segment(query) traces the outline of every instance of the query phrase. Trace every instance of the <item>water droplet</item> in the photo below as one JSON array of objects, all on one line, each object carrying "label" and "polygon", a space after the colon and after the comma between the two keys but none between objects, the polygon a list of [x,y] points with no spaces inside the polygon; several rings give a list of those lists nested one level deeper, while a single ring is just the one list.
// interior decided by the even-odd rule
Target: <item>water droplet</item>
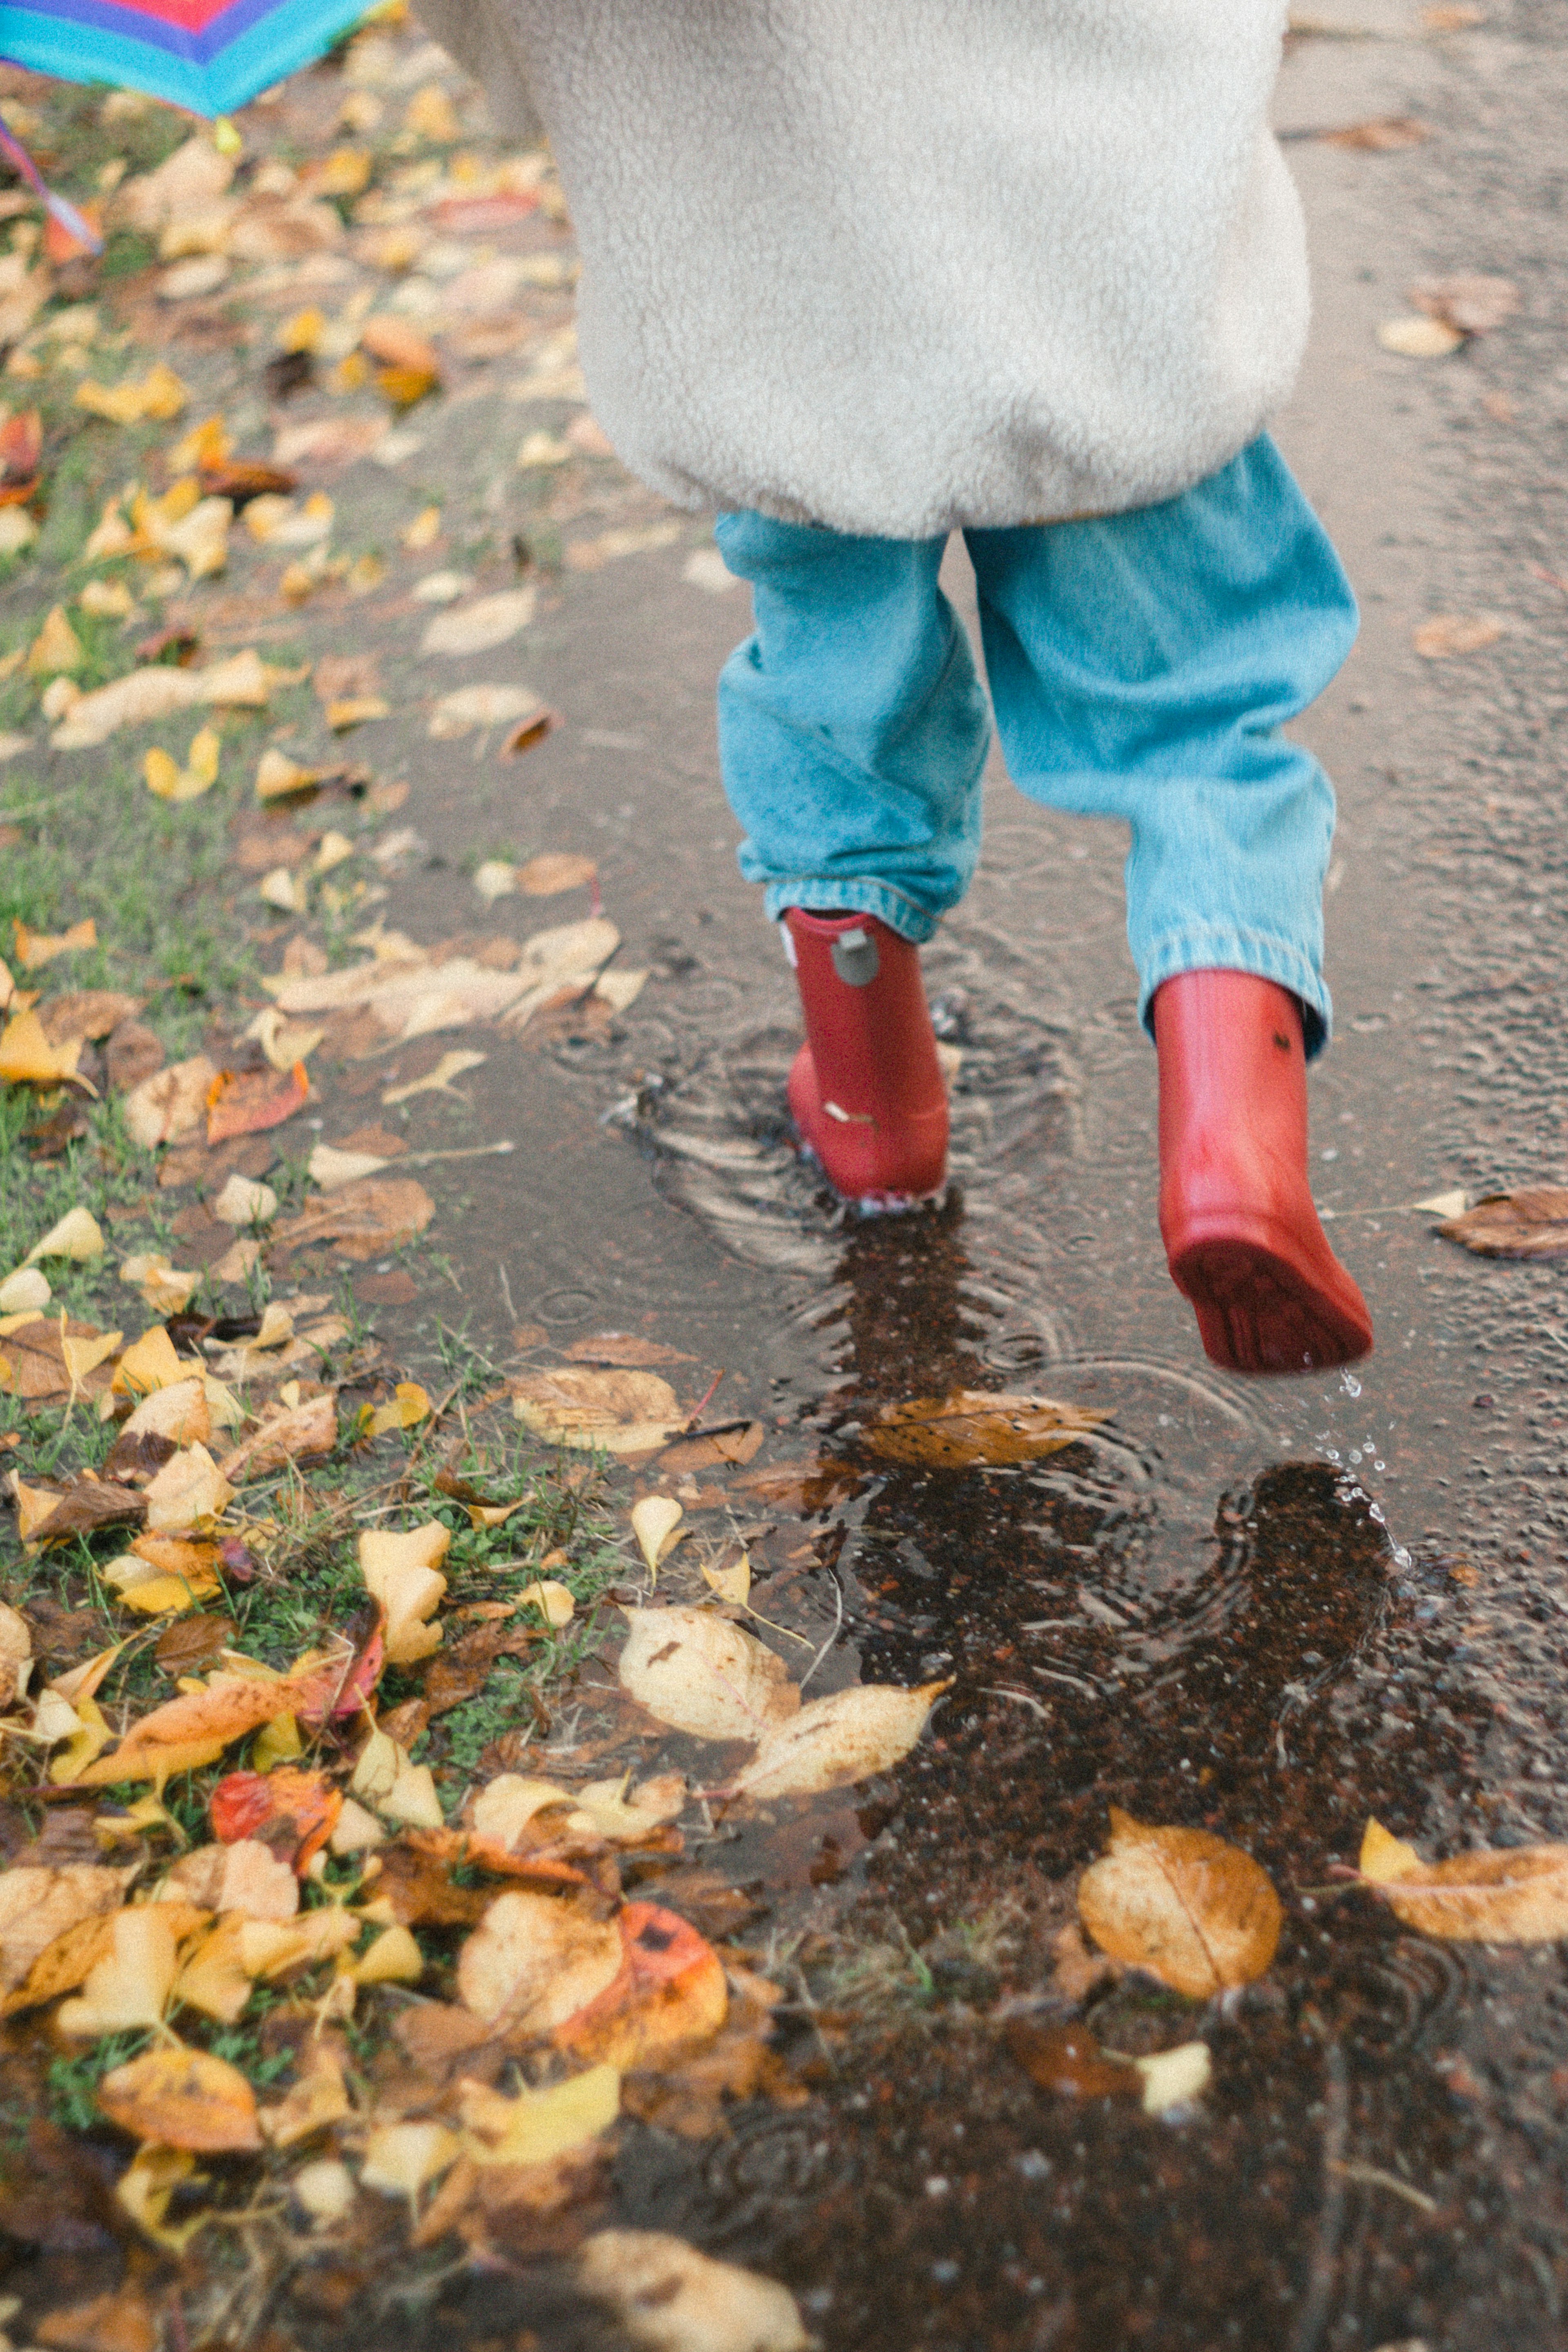
[{"label": "water droplet", "polygon": [[1350,1370],[1345,1370],[1342,1376],[1343,1393],[1354,1398],[1361,1396],[1362,1391],[1362,1384]]}]

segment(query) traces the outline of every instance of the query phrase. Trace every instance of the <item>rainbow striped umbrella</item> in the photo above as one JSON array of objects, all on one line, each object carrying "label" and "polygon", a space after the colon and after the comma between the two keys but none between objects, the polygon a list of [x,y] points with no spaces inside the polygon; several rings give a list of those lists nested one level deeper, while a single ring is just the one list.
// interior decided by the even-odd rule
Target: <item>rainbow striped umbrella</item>
[{"label": "rainbow striped umbrella", "polygon": [[0,4],[0,58],[70,81],[132,88],[207,117],[225,115],[325,51],[336,38],[366,13],[367,0],[30,0],[30,5]]}]

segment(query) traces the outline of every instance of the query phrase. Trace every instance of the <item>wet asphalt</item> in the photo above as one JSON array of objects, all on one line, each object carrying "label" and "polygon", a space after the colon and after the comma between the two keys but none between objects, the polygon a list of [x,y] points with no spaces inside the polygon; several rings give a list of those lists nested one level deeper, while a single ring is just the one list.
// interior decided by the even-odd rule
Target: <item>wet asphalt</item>
[{"label": "wet asphalt", "polygon": [[[410,1114],[417,1143],[516,1142],[439,1187],[434,1260],[398,1335],[417,1356],[441,1322],[503,1360],[515,1326],[643,1331],[725,1374],[713,1410],[768,1421],[767,1462],[841,1461],[847,1493],[770,1506],[800,1627],[841,1631],[821,1681],[954,1679],[930,1739],[884,1784],[749,1830],[700,1858],[753,1895],[752,1951],[800,1962],[786,2030],[810,2099],[746,2106],[708,2143],[638,2127],[619,2158],[616,2213],[783,2277],[830,2350],[1360,2352],[1568,2346],[1568,1979],[1563,1949],[1443,1946],[1407,1932],[1368,1895],[1326,1892],[1373,1814],[1428,1853],[1568,1836],[1562,1647],[1568,1610],[1568,1328],[1562,1265],[1481,1262],[1437,1237],[1416,1199],[1565,1178],[1563,646],[1568,625],[1568,270],[1561,233],[1568,38],[1560,10],[1519,0],[1452,34],[1384,1],[1291,47],[1278,117],[1296,135],[1384,115],[1418,115],[1436,135],[1396,154],[1291,140],[1315,250],[1317,318],[1307,371],[1278,436],[1341,548],[1364,611],[1357,651],[1301,730],[1335,777],[1342,810],[1327,909],[1336,1043],[1312,1079],[1315,1189],[1377,1320],[1378,1350],[1354,1375],[1249,1385],[1207,1367],[1157,1244],[1154,1058],[1135,1023],[1115,831],[1027,804],[995,763],[981,877],[926,957],[941,1033],[959,1049],[953,1191],[940,1214],[859,1225],[835,1212],[790,1155],[781,1091],[796,1024],[788,970],[733,862],[736,831],[717,786],[712,679],[747,622],[744,596],[685,576],[707,527],[684,518],[676,544],[550,580],[527,639],[418,685],[523,675],[564,722],[519,763],[394,722],[376,744],[423,845],[392,883],[385,919],[425,940],[580,912],[507,900],[481,920],[465,870],[482,854],[586,851],[646,989],[608,1036],[493,1042],[466,1109],[433,1097]],[[1065,2018],[1050,1952],[1111,1805],[1218,1831],[1266,1864],[1289,1916],[1270,1977],[1207,2013],[1131,1985],[1092,1996],[1094,2034],[1124,2051],[1208,2039],[1214,2090],[1175,2122],[1033,2084],[996,2030],[1003,2013]],[[958,1384],[1036,1390],[1111,1410],[1104,1440],[1021,1469],[954,1475],[868,1465],[856,1433],[873,1405]],[[484,383],[430,415],[414,472],[493,538],[529,525],[509,463],[519,416]],[[605,2341],[538,2274],[453,2278],[398,2323],[402,2344]],[[1524,299],[1508,325],[1443,361],[1401,361],[1375,341],[1416,278],[1475,270],[1509,276]],[[1427,662],[1410,635],[1432,614],[1479,612],[1507,624],[1488,649]],[[884,1957],[825,2012],[812,1954]],[[338,495],[402,511],[410,487],[361,467]],[[361,1078],[346,1065],[327,1101],[329,1133],[351,1124]],[[399,665],[415,639],[407,606],[377,625]]]}]

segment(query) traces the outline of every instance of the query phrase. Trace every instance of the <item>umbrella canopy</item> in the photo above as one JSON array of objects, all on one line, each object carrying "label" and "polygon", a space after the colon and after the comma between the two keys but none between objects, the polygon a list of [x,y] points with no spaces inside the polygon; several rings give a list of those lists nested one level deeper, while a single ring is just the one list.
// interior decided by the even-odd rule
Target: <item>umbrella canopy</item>
[{"label": "umbrella canopy", "polygon": [[0,58],[66,80],[132,88],[208,117],[226,114],[317,57],[366,13],[366,0],[33,0],[27,5],[0,4]]}]

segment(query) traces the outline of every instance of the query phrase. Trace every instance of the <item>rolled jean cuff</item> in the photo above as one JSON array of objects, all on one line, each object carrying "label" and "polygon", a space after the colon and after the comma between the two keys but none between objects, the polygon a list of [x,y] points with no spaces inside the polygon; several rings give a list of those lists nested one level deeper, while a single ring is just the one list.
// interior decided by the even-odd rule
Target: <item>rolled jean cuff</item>
[{"label": "rolled jean cuff", "polygon": [[1151,1040],[1155,1036],[1151,1005],[1157,989],[1167,980],[1187,971],[1205,970],[1237,970],[1274,982],[1294,994],[1301,1004],[1306,1059],[1310,1061],[1323,1050],[1332,1034],[1333,1001],[1320,971],[1298,946],[1277,937],[1227,926],[1182,930],[1164,936],[1141,963],[1139,1017]]},{"label": "rolled jean cuff", "polygon": [[864,879],[834,879],[800,877],[771,881],[766,889],[765,907],[768,919],[778,922],[789,908],[804,908],[821,912],[852,912],[876,917],[899,936],[918,946],[934,935],[941,916],[886,884]]}]

